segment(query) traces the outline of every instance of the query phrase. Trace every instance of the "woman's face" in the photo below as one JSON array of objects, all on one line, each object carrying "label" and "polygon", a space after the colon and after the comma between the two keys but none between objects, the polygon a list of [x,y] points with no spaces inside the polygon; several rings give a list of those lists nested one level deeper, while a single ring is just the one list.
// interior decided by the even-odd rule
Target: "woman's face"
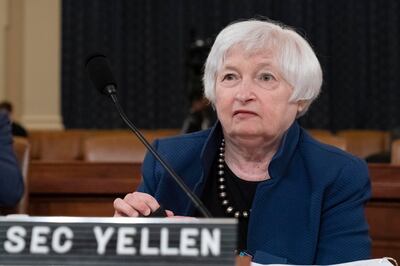
[{"label": "woman's face", "polygon": [[241,46],[237,45],[231,48],[227,53],[221,69],[217,74],[216,85],[216,96],[215,105],[218,117],[224,129],[224,133],[231,137],[249,138],[260,137],[270,140],[280,138],[293,122],[302,107],[299,103],[288,102],[293,90],[293,88],[283,78],[278,65],[275,50],[267,50],[249,54],[245,53]]}]

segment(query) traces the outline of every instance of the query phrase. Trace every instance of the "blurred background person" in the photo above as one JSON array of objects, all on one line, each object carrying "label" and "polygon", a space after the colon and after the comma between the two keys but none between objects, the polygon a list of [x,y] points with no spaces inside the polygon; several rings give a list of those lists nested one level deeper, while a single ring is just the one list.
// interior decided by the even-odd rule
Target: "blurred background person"
[{"label": "blurred background person", "polygon": [[13,106],[11,102],[7,101],[4,101],[0,102],[0,110],[8,115],[9,119],[11,122],[11,128],[12,134],[13,136],[24,137],[28,137],[28,133],[26,129],[20,124],[13,119]]},{"label": "blurred background person", "polygon": [[188,57],[186,65],[187,70],[186,77],[186,85],[189,92],[188,98],[190,106],[189,112],[183,122],[181,129],[181,133],[189,133],[206,129],[211,127],[215,123],[216,119],[215,113],[209,101],[204,97],[202,84],[203,66],[212,44],[212,40],[208,39],[204,40],[200,38],[194,38],[196,39],[192,42],[188,51]]},{"label": "blurred background person", "polygon": [[13,150],[11,130],[10,122],[8,118],[7,113],[0,111],[0,206],[12,206],[16,205],[19,201],[23,193],[24,188],[22,175],[19,167]]},{"label": "blurred background person", "polygon": [[215,114],[212,108],[210,103],[204,96],[202,91],[198,90],[193,90],[190,95],[190,102],[191,104],[189,113],[185,119],[183,123],[182,129],[182,133],[189,133],[202,130],[207,129],[211,127],[215,121]]}]

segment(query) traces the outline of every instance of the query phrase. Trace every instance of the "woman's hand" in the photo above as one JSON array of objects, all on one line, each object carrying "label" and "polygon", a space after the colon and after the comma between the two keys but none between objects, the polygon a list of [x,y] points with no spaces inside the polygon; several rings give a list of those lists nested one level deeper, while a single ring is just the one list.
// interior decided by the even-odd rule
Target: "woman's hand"
[{"label": "woman's hand", "polygon": [[[148,216],[160,207],[159,203],[157,202],[155,198],[148,194],[140,192],[134,192],[126,195],[123,199],[119,198],[115,199],[113,205],[115,210],[114,217],[129,217]],[[166,210],[167,217],[171,217],[174,216],[173,212],[169,210]]]}]

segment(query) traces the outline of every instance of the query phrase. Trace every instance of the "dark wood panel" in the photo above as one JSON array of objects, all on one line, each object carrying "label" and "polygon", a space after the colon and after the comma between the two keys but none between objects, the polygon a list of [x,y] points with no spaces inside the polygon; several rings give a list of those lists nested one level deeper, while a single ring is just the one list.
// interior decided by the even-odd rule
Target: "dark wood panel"
[{"label": "dark wood panel", "polygon": [[76,196],[62,195],[57,197],[53,195],[47,196],[46,195],[40,196],[35,195],[31,197],[30,210],[31,215],[38,216],[70,216],[109,217],[113,215],[114,211],[113,206],[113,202],[116,197],[119,197],[123,195],[96,195],[95,197],[91,196]]},{"label": "dark wood panel", "polygon": [[400,200],[400,165],[382,164],[369,164],[369,171],[371,179],[372,185],[372,195],[373,199],[381,199]]},{"label": "dark wood panel", "polygon": [[367,204],[366,211],[366,216],[369,224],[371,237],[373,245],[373,257],[382,257],[386,256],[400,259],[400,202],[382,202],[375,200],[373,200]]},{"label": "dark wood panel", "polygon": [[52,163],[34,162],[30,165],[29,176],[29,184],[30,194],[61,194],[65,193],[72,194],[114,194],[127,193],[135,190],[140,181],[141,173],[140,175],[141,164],[135,163],[92,163],[82,162]]},{"label": "dark wood panel", "polygon": [[375,258],[390,257],[396,259],[396,261],[399,261],[400,257],[400,245],[398,241],[391,241],[373,240],[372,245],[372,257]]},{"label": "dark wood panel", "polygon": [[398,260],[400,259],[400,166],[398,166],[387,164],[369,164],[369,169],[372,186],[372,197],[366,208],[366,215],[370,228],[370,235],[372,239],[373,247],[372,252],[374,258],[383,257],[392,257]]},{"label": "dark wood panel", "polygon": [[375,239],[396,240],[400,240],[400,202],[383,202],[371,201],[367,206],[366,210],[366,214],[370,227],[370,233]]}]

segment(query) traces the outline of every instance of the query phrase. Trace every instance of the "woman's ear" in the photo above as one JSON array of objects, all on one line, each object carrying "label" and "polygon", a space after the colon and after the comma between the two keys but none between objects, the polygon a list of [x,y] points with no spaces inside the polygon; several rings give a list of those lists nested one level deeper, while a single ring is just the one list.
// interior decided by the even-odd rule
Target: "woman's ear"
[{"label": "woman's ear", "polygon": [[298,103],[298,107],[297,112],[298,114],[302,113],[307,106],[308,102],[307,100],[300,100],[296,103]]}]

